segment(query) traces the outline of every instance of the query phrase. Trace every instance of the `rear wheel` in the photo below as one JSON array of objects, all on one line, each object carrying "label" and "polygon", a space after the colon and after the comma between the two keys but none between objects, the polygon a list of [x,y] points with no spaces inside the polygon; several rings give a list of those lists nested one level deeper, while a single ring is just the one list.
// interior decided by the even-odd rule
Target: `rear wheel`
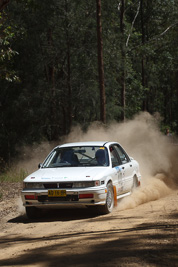
[{"label": "rear wheel", "polygon": [[98,205],[99,213],[102,214],[107,214],[112,212],[114,205],[114,193],[112,183],[108,183],[107,188],[107,192],[106,201],[105,205],[99,206]]},{"label": "rear wheel", "polygon": [[133,179],[133,183],[131,191],[133,192],[138,186],[138,181],[136,176],[134,176]]},{"label": "rear wheel", "polygon": [[39,209],[35,207],[26,207],[26,214],[29,219],[35,219],[39,218],[41,213],[40,209]]}]

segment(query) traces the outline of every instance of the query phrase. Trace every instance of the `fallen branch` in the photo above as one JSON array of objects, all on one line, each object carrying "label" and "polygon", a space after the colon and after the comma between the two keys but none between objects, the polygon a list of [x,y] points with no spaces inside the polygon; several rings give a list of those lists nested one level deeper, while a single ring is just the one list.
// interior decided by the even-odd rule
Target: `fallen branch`
[{"label": "fallen branch", "polygon": [[0,11],[6,7],[10,1],[11,0],[0,0]]}]

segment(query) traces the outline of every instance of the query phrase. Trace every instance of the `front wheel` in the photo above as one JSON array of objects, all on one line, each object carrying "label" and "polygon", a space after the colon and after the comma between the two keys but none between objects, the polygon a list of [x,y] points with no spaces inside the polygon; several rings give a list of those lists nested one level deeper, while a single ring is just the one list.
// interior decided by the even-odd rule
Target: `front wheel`
[{"label": "front wheel", "polygon": [[107,188],[107,192],[106,201],[105,205],[100,206],[98,207],[100,215],[101,214],[107,214],[112,212],[114,205],[114,193],[112,183],[108,183]]}]

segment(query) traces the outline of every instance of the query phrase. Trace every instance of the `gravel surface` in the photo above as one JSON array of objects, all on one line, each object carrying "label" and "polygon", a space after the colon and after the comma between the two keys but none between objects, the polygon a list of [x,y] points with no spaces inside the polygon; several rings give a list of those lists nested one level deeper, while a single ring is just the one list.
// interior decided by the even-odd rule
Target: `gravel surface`
[{"label": "gravel surface", "polygon": [[0,222],[3,218],[3,217],[13,212],[16,212],[18,209],[18,205],[17,201],[14,201],[14,199],[18,199],[20,197],[20,193],[22,189],[22,183],[20,182],[0,182],[0,218]]}]

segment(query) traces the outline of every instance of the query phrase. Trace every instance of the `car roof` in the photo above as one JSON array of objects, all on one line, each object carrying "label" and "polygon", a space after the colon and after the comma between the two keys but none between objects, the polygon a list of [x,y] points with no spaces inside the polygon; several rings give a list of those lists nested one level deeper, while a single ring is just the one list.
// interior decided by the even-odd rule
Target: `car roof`
[{"label": "car roof", "polygon": [[107,143],[109,142],[105,141],[88,141],[86,142],[80,142],[68,143],[57,146],[60,147],[65,147],[80,146],[103,146]]},{"label": "car roof", "polygon": [[113,142],[109,141],[110,142],[106,141],[82,141],[84,142],[79,142],[67,143],[60,145],[56,146],[59,147],[70,147],[74,146],[72,147],[77,146],[104,146],[108,147],[112,144],[118,144],[118,142],[112,141]]}]

